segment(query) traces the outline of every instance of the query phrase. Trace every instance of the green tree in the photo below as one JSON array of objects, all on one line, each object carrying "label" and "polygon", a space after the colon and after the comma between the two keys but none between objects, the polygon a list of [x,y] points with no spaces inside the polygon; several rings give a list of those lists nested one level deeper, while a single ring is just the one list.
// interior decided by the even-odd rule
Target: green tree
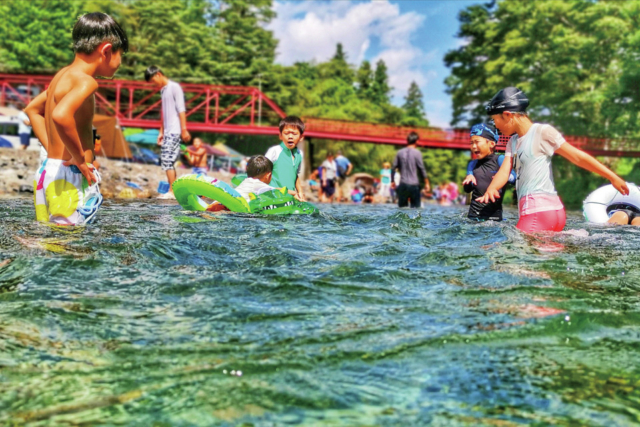
[{"label": "green tree", "polygon": [[460,37],[467,40],[467,44],[446,54],[445,62],[451,69],[451,76],[445,81],[453,98],[454,114],[453,124],[486,117],[482,108],[498,90],[507,86],[517,86],[526,92],[531,101],[530,111],[533,118],[551,122],[569,134],[597,136],[619,136],[639,131],[618,118],[623,109],[632,116],[634,124],[638,117],[638,108],[629,105],[633,91],[621,89],[620,82],[626,76],[633,81],[640,74],[630,59],[638,54],[634,14],[640,11],[637,2],[595,2],[580,0],[562,2],[534,2],[508,1],[471,6],[460,13]]},{"label": "green tree", "polygon": [[423,118],[425,115],[422,92],[416,82],[412,81],[408,90],[403,107],[409,116],[419,118]]},{"label": "green tree", "polygon": [[89,12],[100,11],[110,14],[120,23],[127,33],[130,41],[130,52],[124,58],[117,76],[123,78],[141,79],[145,68],[152,64],[160,66],[170,77],[183,81],[245,85],[257,83],[256,75],[268,72],[273,64],[277,42],[270,31],[263,28],[274,16],[271,0],[165,0],[158,2],[146,0],[39,0],[30,1],[11,0],[0,3],[0,10],[6,18],[0,22],[0,66],[3,71],[32,72],[54,72],[71,62],[73,55],[71,48],[71,31],[79,15]]},{"label": "green tree", "polygon": [[342,43],[338,43],[336,48],[336,52],[333,57],[332,60],[342,62],[346,64],[347,62],[347,56],[345,52],[344,51]]},{"label": "green tree", "polygon": [[5,72],[34,73],[52,73],[62,66],[70,63],[73,58],[71,32],[83,3],[78,1],[52,0],[35,0],[31,1],[9,0],[0,3],[0,14],[4,17],[0,22],[0,69]]},{"label": "green tree", "polygon": [[371,90],[371,100],[375,102],[382,103],[389,103],[390,99],[390,93],[392,88],[389,86],[388,79],[388,70],[385,61],[381,59],[377,62],[375,70],[373,82]]},{"label": "green tree", "polygon": [[218,50],[218,55],[213,56],[212,61],[219,61],[221,65],[216,76],[219,81],[223,81],[229,84],[257,84],[256,75],[268,72],[274,61],[277,42],[271,31],[265,29],[265,25],[269,23],[275,16],[272,6],[272,0],[212,0],[208,11],[214,23],[214,29],[222,45],[211,47]]},{"label": "green tree", "polygon": [[358,93],[364,98],[370,97],[370,93],[373,82],[373,71],[370,62],[366,60],[364,60],[358,70],[356,76],[357,74]]},{"label": "green tree", "polygon": [[412,81],[405,98],[405,102],[402,107],[406,113],[406,117],[403,121],[403,125],[420,126],[428,126],[429,124],[425,117],[423,98],[422,92],[416,82]]}]

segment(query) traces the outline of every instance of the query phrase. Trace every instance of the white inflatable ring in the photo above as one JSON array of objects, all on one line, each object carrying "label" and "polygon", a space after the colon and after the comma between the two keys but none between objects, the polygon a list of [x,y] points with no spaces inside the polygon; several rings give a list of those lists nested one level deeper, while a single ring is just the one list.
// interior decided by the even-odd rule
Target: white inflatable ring
[{"label": "white inflatable ring", "polygon": [[595,223],[606,223],[609,219],[609,212],[616,209],[625,209],[624,205],[630,206],[640,211],[640,189],[635,184],[627,183],[630,191],[629,195],[625,196],[620,193],[611,185],[606,185],[597,189],[586,198],[583,203],[583,215],[588,222]]}]

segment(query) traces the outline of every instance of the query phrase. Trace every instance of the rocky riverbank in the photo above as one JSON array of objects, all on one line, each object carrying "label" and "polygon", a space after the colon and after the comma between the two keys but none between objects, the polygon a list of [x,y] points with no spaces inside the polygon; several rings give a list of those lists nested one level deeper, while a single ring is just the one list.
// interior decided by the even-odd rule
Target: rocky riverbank
[{"label": "rocky riverbank", "polygon": [[[99,171],[102,177],[101,192],[105,198],[150,198],[158,195],[157,190],[160,181],[166,181],[166,176],[159,166],[111,160],[106,158],[99,158],[100,167]],[[35,171],[39,165],[39,151],[26,151],[4,148],[0,148],[0,198],[15,197],[32,197]],[[210,172],[208,175],[229,183],[233,175],[225,172]],[[178,176],[186,175],[191,173],[191,168],[176,167]],[[313,198],[308,190],[307,194]]]},{"label": "rocky riverbank", "polygon": [[[166,181],[166,176],[159,166],[112,160],[105,158],[99,158],[100,167],[99,171],[102,177],[101,192],[105,198],[148,198],[158,196],[157,189],[160,181]],[[38,159],[39,151],[26,151],[1,148],[0,153],[0,197],[30,197],[33,192],[33,178],[36,170],[39,165]],[[211,172],[209,175],[229,183],[232,175],[222,172]],[[183,168],[177,168],[178,176],[191,173],[191,169]]]}]

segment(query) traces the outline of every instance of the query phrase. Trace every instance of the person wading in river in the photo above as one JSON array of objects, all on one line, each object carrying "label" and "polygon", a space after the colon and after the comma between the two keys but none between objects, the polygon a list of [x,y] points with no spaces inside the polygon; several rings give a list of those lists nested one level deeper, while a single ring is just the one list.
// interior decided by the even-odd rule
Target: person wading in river
[{"label": "person wading in river", "polygon": [[397,167],[401,175],[400,184],[396,187],[395,183],[392,183],[392,187],[396,191],[398,199],[398,205],[400,208],[408,206],[410,200],[411,208],[416,208],[420,207],[420,187],[419,182],[421,177],[425,182],[425,190],[429,191],[429,183],[421,152],[417,148],[417,142],[419,138],[418,133],[412,132],[407,136],[407,142],[408,146],[398,151],[392,165],[392,182],[393,182]]}]

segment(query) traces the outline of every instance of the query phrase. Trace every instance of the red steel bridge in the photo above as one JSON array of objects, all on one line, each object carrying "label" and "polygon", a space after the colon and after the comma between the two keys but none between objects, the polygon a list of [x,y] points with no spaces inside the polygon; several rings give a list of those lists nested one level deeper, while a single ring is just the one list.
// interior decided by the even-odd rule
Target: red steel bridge
[{"label": "red steel bridge", "polygon": [[[278,133],[277,123],[286,113],[257,88],[251,87],[183,83],[189,130],[202,132],[259,135],[274,135]],[[327,139],[380,144],[404,145],[408,134],[415,130],[420,136],[419,145],[426,147],[465,150],[469,150],[469,138],[467,129],[444,130],[437,128],[419,128],[334,120],[305,117],[307,138]],[[98,113],[117,117],[120,125],[125,127],[160,128],[161,110],[160,91],[153,85],[140,81],[118,80],[101,80],[96,97],[96,109]],[[47,88],[52,76],[34,75],[0,74],[0,106],[13,105],[20,108],[27,104],[36,95]],[[603,139],[584,137],[564,136],[571,144],[596,156],[640,157],[640,141],[629,139]],[[503,136],[498,147],[503,149],[508,139]]]}]

